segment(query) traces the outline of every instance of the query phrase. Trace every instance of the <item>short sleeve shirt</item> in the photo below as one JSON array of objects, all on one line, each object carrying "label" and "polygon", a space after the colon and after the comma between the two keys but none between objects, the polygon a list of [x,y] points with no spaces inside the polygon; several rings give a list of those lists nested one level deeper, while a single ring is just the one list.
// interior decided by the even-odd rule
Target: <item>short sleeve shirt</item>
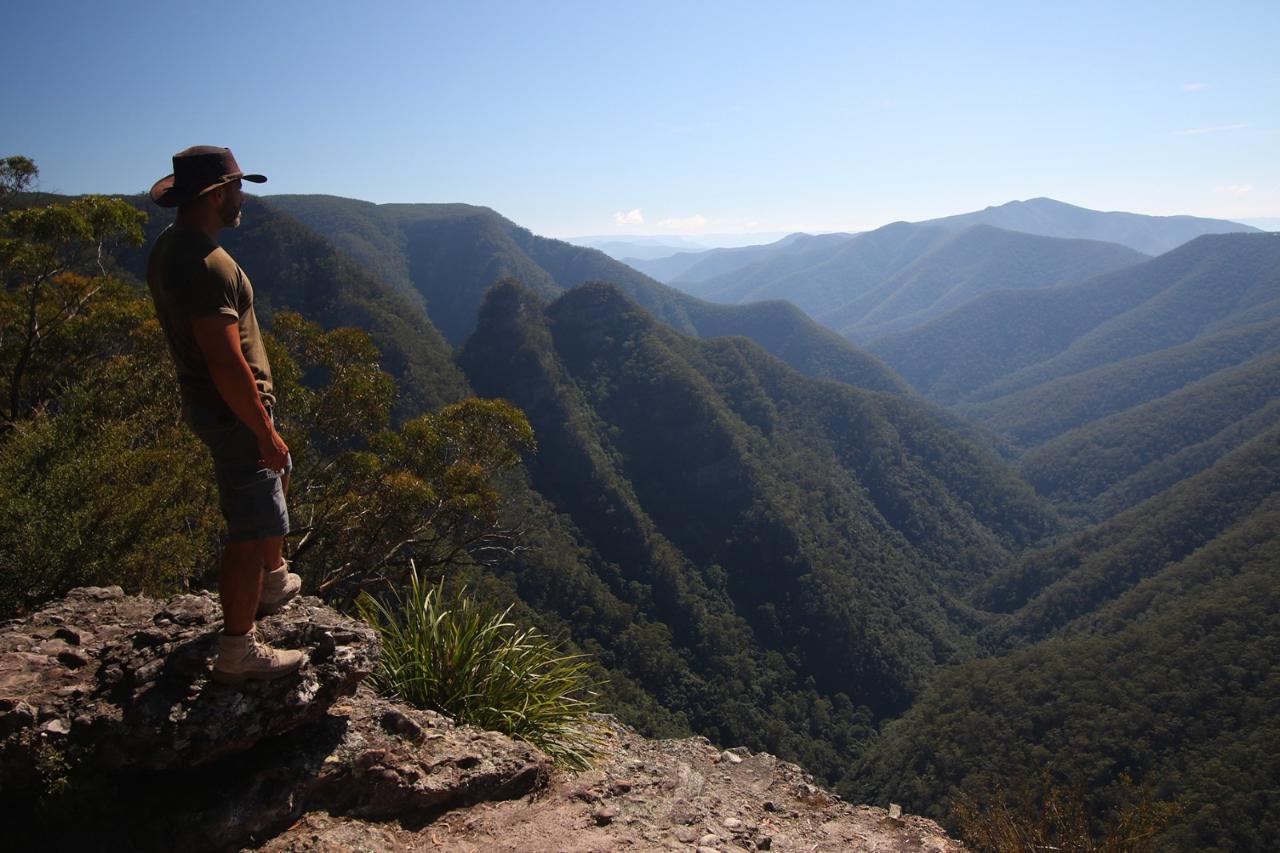
[{"label": "short sleeve shirt", "polygon": [[270,367],[253,307],[253,289],[249,278],[229,254],[202,231],[172,226],[162,233],[151,250],[148,268],[148,286],[177,369],[180,390],[185,403],[196,408],[227,408],[214,384],[206,362],[194,336],[192,321],[205,317],[222,314],[236,319],[242,352],[252,372],[264,405],[270,407],[275,403]]}]

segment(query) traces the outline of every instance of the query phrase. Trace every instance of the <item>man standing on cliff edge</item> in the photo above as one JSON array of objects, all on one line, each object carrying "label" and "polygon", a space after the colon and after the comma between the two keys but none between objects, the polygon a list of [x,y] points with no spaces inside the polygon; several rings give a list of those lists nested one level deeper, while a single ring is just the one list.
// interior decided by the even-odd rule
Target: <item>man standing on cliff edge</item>
[{"label": "man standing on cliff edge", "polygon": [[148,259],[148,285],[177,370],[184,418],[213,454],[220,507],[229,529],[217,576],[224,623],[212,677],[224,683],[237,683],[247,679],[270,680],[296,671],[302,663],[302,652],[275,649],[255,639],[254,620],[279,610],[300,592],[301,578],[290,572],[283,556],[283,537],[290,530],[285,500],[291,463],[288,449],[275,427],[271,409],[275,402],[270,368],[253,308],[253,288],[243,270],[217,242],[219,231],[240,225],[242,181],[266,182],[265,176],[243,173],[229,149],[198,145],[173,155],[173,173],[155,183],[149,195],[158,206],[178,208],[175,222],[158,237]]}]

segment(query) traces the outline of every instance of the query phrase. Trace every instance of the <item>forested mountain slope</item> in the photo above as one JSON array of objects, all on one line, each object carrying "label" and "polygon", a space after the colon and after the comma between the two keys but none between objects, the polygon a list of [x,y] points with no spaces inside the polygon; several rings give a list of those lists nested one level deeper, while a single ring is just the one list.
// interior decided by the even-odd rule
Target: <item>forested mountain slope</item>
[{"label": "forested mountain slope", "polygon": [[[415,303],[339,252],[323,237],[251,196],[245,196],[242,227],[223,231],[220,240],[246,271],[255,286],[256,306],[267,326],[277,310],[293,310],[326,327],[356,326],[369,331],[382,354],[382,366],[398,380],[402,396],[397,408],[401,414],[413,415],[466,396],[467,382],[453,362],[451,348]],[[144,195],[125,199],[149,214],[146,245],[119,252],[120,263],[141,281],[146,281],[146,263],[150,242],[173,221],[174,212],[154,206]]]},{"label": "forested mountain slope", "polygon": [[986,400],[1062,376],[1165,349],[1246,326],[1280,319],[1280,235],[1263,234],[1249,235],[1232,234],[1202,237],[1162,257],[1186,270],[1152,269],[1149,262],[1130,272],[1158,283],[1159,288],[1134,307],[1107,318],[1049,359],[1004,378],[970,396],[976,401]]},{"label": "forested mountain slope", "polygon": [[1058,779],[1084,786],[1099,810],[1132,800],[1121,784],[1121,773],[1151,784],[1156,799],[1179,802],[1181,810],[1157,842],[1158,850],[1271,850],[1280,837],[1274,794],[1280,771],[1280,589],[1274,578],[1280,559],[1280,426],[1272,426],[1204,471],[1127,512],[1025,557],[991,581],[979,600],[1011,611],[998,636],[1015,651],[950,669],[876,742],[860,775],[862,788],[913,805],[938,804],[959,791],[1035,789],[1041,767]]},{"label": "forested mountain slope", "polygon": [[1227,452],[1280,422],[1280,354],[1273,352],[1228,368],[1159,398],[1073,429],[1026,452],[1020,459],[1020,470],[1039,492],[1065,508],[1097,520],[1107,518],[1207,468]]},{"label": "forested mountain slope", "polygon": [[[726,311],[659,283],[596,250],[538,237],[486,208],[463,205],[380,205],[328,196],[270,196],[267,202],[298,218],[348,250],[354,258],[371,271],[386,271],[401,289],[411,288],[425,304],[429,315],[451,343],[460,344],[472,330],[483,292],[501,277],[511,276],[549,299],[572,287],[588,281],[607,281],[622,288],[657,317],[682,333],[757,335],[762,327],[758,308],[748,312]],[[829,335],[789,306],[769,307],[768,340],[757,339],[802,371],[872,389],[906,391],[904,384],[885,366],[836,336]]]},{"label": "forested mountain slope", "polygon": [[916,329],[877,340],[870,349],[886,360],[919,390],[937,401],[983,403],[1057,378],[1184,344],[1199,338],[1274,319],[1280,312],[1280,238],[1269,234],[1205,236],[1150,261],[1076,284],[1036,290],[991,293]]},{"label": "forested mountain slope", "polygon": [[1025,553],[975,591],[974,600],[986,609],[1013,614],[1000,631],[1006,645],[1019,645],[1046,637],[1089,615],[1148,577],[1156,576],[1247,519],[1280,490],[1280,426],[1271,426],[1223,456],[1215,464],[1125,511],[1043,547]]},{"label": "forested mountain slope", "polygon": [[[1049,516],[1028,491],[997,463],[912,401],[805,378],[743,338],[702,341],[672,333],[614,287],[596,285],[576,288],[547,307],[535,293],[511,282],[495,288],[486,301],[480,325],[463,352],[463,365],[478,392],[509,398],[527,412],[542,447],[530,466],[534,486],[560,509],[597,549],[615,594],[652,621],[670,626],[675,647],[705,691],[685,703],[698,730],[730,731],[752,744],[781,733],[739,698],[724,707],[726,678],[766,686],[810,678],[821,696],[843,695],[877,715],[903,706],[937,662],[969,655],[977,618],[952,595],[985,579],[1022,546],[1052,528]],[[675,701],[669,673],[650,686],[664,701]]]},{"label": "forested mountain slope", "polygon": [[1068,287],[990,294],[910,333],[882,339],[872,348],[937,400],[963,400],[951,410],[980,421],[1021,448],[1020,469],[1039,492],[1086,526],[1022,554],[975,590],[970,602],[984,611],[1006,614],[987,629],[992,657],[949,668],[871,748],[854,789],[928,808],[964,792],[1038,790],[1040,768],[1061,784],[1081,786],[1097,812],[1133,801],[1120,776],[1151,781],[1155,799],[1180,802],[1182,809],[1159,840],[1160,849],[1269,849],[1280,837],[1270,792],[1279,773],[1280,676],[1274,664],[1279,629],[1274,571],[1280,557],[1280,239],[1259,233],[1204,236],[1149,262]]},{"label": "forested mountain slope", "polygon": [[815,317],[837,309],[846,303],[868,292],[946,239],[949,235],[944,229],[924,227],[898,222],[855,236],[831,235],[798,239],[783,249],[740,269],[687,286],[691,292],[714,301],[734,304],[770,299],[788,299]]},{"label": "forested mountain slope", "polygon": [[919,224],[959,229],[981,224],[1009,230],[1052,237],[1096,240],[1120,244],[1149,255],[1159,255],[1202,235],[1237,232],[1257,233],[1258,229],[1234,221],[1185,216],[1153,216],[1122,212],[1103,212],[1082,208],[1048,198],[1041,197],[1022,201],[1014,201],[973,212],[923,221]]},{"label": "forested mountain slope", "polygon": [[624,257],[623,262],[656,280],[679,287],[686,292],[699,296],[696,283],[739,269],[752,263],[782,252],[796,244],[818,239],[832,240],[851,235],[823,235],[819,238],[797,232],[767,244],[740,247],[678,252],[667,257],[648,259]]},{"label": "forested mountain slope", "polygon": [[1206,380],[1218,373],[1280,350],[1280,322],[1266,321],[1244,325],[1221,333],[1204,335],[1190,342],[1052,380],[978,404],[956,404],[955,410],[983,423],[1024,447],[1034,447],[1070,430],[1170,394],[1190,384]]},{"label": "forested mountain slope", "polygon": [[866,294],[818,317],[823,323],[858,341],[869,341],[906,329],[914,328],[993,290],[1026,290],[1085,280],[1099,274],[1126,267],[1148,259],[1145,255],[1112,243],[1033,236],[983,225],[961,229]]},{"label": "forested mountain slope", "polygon": [[884,339],[873,347],[934,399],[953,403],[951,411],[1002,435],[1019,454],[1023,475],[1068,514],[1101,521],[1205,469],[1277,421],[1276,357],[1280,357],[1280,238],[1266,234],[1205,236],[1152,261],[1078,285],[1023,293],[999,293],[977,301],[911,333]]},{"label": "forested mountain slope", "polygon": [[857,341],[864,342],[924,323],[991,290],[1038,288],[1082,280],[1146,260],[1146,256],[1115,244],[1041,237],[981,225],[956,231],[934,226],[895,223],[861,235],[798,239],[743,267],[691,284],[677,278],[672,284],[715,301],[735,304],[767,299],[789,299],[824,324]]}]

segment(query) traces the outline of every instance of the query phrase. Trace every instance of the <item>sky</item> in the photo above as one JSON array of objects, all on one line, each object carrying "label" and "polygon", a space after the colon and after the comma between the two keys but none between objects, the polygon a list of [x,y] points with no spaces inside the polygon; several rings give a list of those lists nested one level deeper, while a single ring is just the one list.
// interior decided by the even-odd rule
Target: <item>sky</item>
[{"label": "sky", "polygon": [[487,206],[543,236],[859,231],[897,220],[916,221],[1043,195],[1092,209],[1244,219],[1280,216],[1280,2],[853,2],[369,2],[41,2],[6,9],[0,155],[29,155],[40,168],[39,189],[69,194],[142,192],[171,170],[171,154],[195,143],[230,146],[244,170],[267,174],[259,193],[324,193],[379,202],[463,202]]}]

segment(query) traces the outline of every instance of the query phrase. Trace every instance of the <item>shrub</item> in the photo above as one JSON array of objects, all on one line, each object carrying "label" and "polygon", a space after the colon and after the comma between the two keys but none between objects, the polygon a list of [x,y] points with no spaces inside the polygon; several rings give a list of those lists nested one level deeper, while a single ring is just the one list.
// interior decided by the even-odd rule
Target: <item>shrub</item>
[{"label": "shrub", "polygon": [[463,723],[500,732],[538,747],[560,765],[582,770],[601,749],[605,730],[593,715],[595,686],[588,674],[589,662],[580,655],[565,655],[535,629],[519,629],[507,620],[510,608],[498,614],[487,610],[467,596],[465,587],[448,594],[442,581],[434,586],[420,579],[413,569],[405,593],[393,590],[385,601],[363,592],[357,603],[361,615],[380,632],[383,653],[373,683],[384,694],[396,696],[414,706],[443,713]]},{"label": "shrub", "polygon": [[1177,803],[1155,801],[1150,784],[1139,786],[1123,775],[1121,781],[1128,804],[1117,808],[1100,821],[1095,816],[1082,786],[1067,787],[1056,784],[1047,772],[1042,774],[1039,792],[1025,788],[1014,804],[1000,791],[984,804],[967,795],[960,795],[953,804],[953,814],[960,836],[971,848],[980,853],[1023,853],[1027,851],[1054,850],[1066,853],[1138,853],[1160,849],[1157,838],[1179,812]]}]

